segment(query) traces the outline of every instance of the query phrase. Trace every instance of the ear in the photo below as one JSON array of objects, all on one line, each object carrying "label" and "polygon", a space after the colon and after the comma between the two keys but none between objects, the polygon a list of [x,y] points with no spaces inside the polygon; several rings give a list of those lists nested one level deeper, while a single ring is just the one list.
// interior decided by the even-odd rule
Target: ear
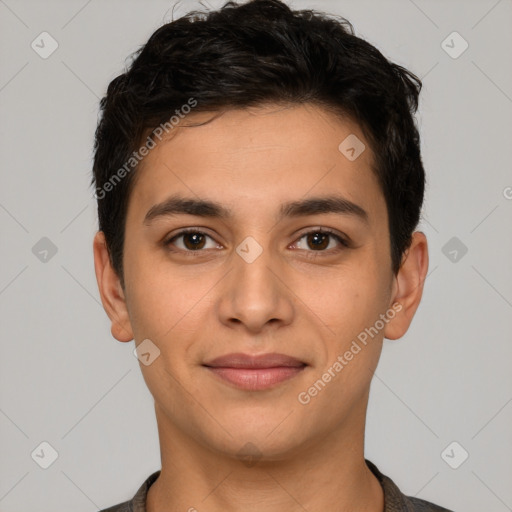
[{"label": "ear", "polygon": [[111,321],[111,332],[113,337],[122,342],[128,342],[134,338],[129,318],[124,292],[121,285],[120,280],[111,263],[103,231],[98,231],[94,238],[93,245],[95,272],[102,303],[105,310]]},{"label": "ear", "polygon": [[397,275],[394,279],[392,297],[390,307],[397,302],[402,308],[398,311],[397,304],[393,307],[397,312],[394,318],[388,322],[384,331],[384,337],[393,340],[400,338],[406,333],[410,325],[421,300],[424,282],[428,271],[428,245],[426,237],[423,233],[418,231],[413,233],[411,245],[404,255],[402,260],[402,264]]}]

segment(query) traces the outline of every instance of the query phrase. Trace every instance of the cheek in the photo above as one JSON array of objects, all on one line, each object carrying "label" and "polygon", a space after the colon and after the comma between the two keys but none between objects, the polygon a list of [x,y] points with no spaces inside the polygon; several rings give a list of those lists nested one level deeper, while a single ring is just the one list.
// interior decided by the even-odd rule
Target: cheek
[{"label": "cheek", "polygon": [[127,303],[132,327],[136,340],[147,338],[154,340],[160,338],[165,331],[172,327],[174,316],[179,313],[176,308],[180,306],[180,301],[176,299],[175,286],[171,275],[162,274],[162,268],[151,254],[146,254],[142,251],[130,250],[127,243],[125,265],[125,276],[127,291]]},{"label": "cheek", "polygon": [[200,322],[200,317],[205,314],[205,308],[209,305],[208,292],[216,282],[212,273],[203,275],[198,272],[192,273],[193,266],[184,267],[183,270],[171,265],[160,257],[156,258],[149,254],[142,254],[127,265],[127,299],[132,327],[136,339],[154,339],[155,343],[168,347],[177,345],[169,342],[183,337],[184,333],[196,329]]},{"label": "cheek", "polygon": [[352,329],[359,329],[365,326],[369,321],[373,321],[374,317],[378,315],[386,300],[386,287],[382,277],[376,270],[372,261],[361,260],[361,264],[339,269],[339,272],[333,273],[323,286],[321,290],[317,290],[315,307],[328,322],[336,327],[335,331],[339,334],[353,334]]},{"label": "cheek", "polygon": [[387,312],[390,289],[386,276],[377,269],[376,259],[361,259],[361,265],[351,266],[350,271],[342,272],[334,279],[332,279],[322,295],[322,302],[316,305],[318,313],[335,334],[328,336],[327,348],[328,356],[326,368],[331,367],[341,355],[343,369],[335,373],[341,377],[335,380],[346,382],[348,386],[357,386],[369,379],[378,362],[386,323],[381,320],[381,315]]},{"label": "cheek", "polygon": [[[383,329],[372,329],[385,307],[375,284],[365,285],[358,280],[356,275],[352,274],[349,278],[343,280],[343,287],[337,287],[335,292],[324,296],[324,307],[318,310],[335,334],[325,336],[325,355],[320,365],[316,368],[310,384],[312,393],[319,396],[315,401],[318,407],[331,407],[332,403],[354,404],[362,400],[367,392],[374,371],[378,363],[382,348]],[[329,305],[327,310],[325,305]]]}]

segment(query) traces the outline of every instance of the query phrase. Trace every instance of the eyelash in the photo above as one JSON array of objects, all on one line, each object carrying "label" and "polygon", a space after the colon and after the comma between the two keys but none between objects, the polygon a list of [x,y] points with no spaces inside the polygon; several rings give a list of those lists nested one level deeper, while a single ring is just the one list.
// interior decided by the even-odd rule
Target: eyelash
[{"label": "eyelash", "polygon": [[[314,229],[301,234],[297,240],[298,241],[311,234],[326,234],[337,240],[344,248],[349,248],[350,246],[349,242],[335,232],[327,228],[317,228],[319,229]],[[164,241],[164,246],[169,248],[175,240],[185,235],[190,233],[202,235],[214,239],[210,235],[198,229],[192,228],[186,228]],[[344,249],[337,247],[339,248],[327,250],[320,250],[316,251],[312,250],[298,249],[306,252],[308,258],[313,259],[323,255],[331,255],[343,250]],[[198,256],[205,250],[203,249],[193,250],[173,249],[169,249],[173,252],[179,252],[191,257]]]}]

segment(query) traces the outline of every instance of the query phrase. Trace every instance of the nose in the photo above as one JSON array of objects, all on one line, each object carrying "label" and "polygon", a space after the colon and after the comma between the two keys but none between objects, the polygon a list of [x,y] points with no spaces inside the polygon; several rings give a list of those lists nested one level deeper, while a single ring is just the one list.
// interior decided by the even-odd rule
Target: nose
[{"label": "nose", "polygon": [[219,292],[218,313],[220,321],[231,328],[243,329],[253,334],[288,325],[292,322],[294,315],[293,293],[286,285],[285,269],[267,248],[254,260],[246,259],[238,254],[234,254],[232,270],[227,275]]}]

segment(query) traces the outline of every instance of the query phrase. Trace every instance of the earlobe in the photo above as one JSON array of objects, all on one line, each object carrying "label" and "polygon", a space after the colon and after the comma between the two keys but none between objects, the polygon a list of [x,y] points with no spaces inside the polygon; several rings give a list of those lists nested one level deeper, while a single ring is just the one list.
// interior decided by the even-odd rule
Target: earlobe
[{"label": "earlobe", "polygon": [[411,245],[404,255],[401,267],[395,279],[391,304],[399,303],[401,307],[399,310],[395,305],[396,316],[386,325],[384,333],[385,338],[393,340],[401,338],[407,331],[410,325],[422,298],[424,282],[428,271],[428,245],[426,237],[423,233],[418,231],[413,233]]},{"label": "earlobe", "polygon": [[94,237],[93,246],[95,273],[102,303],[105,310],[111,321],[111,332],[113,337],[119,341],[124,342],[130,341],[134,338],[130,322],[124,294],[118,275],[112,267],[103,231],[98,231]]}]

